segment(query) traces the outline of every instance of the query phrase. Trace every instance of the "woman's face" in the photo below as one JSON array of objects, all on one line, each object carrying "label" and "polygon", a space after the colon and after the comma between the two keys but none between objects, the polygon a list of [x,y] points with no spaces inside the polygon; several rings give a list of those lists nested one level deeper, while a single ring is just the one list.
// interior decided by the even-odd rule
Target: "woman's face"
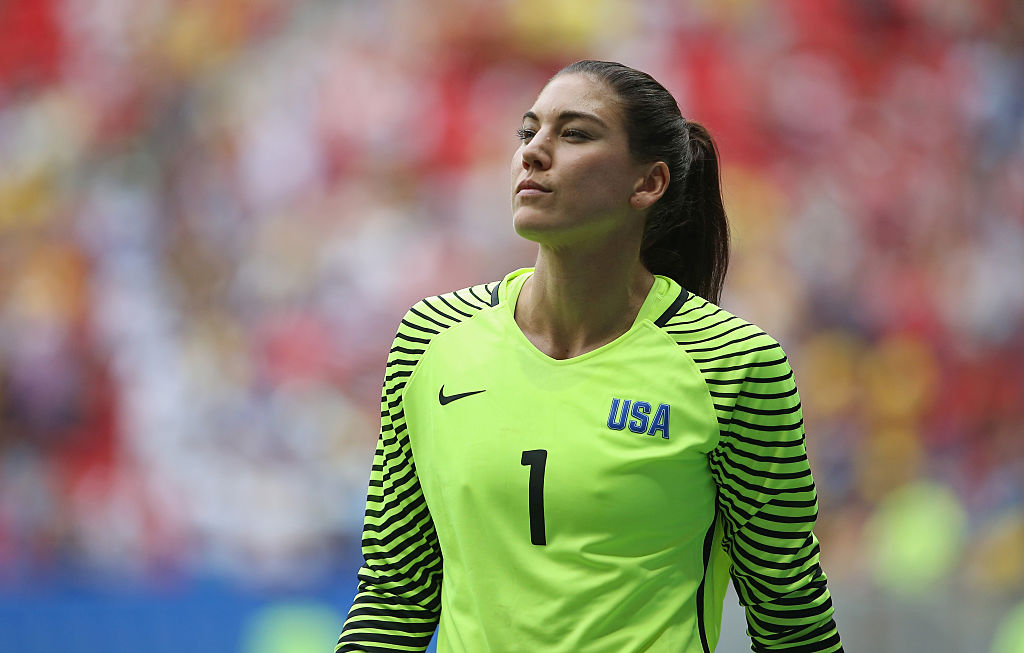
[{"label": "woman's face", "polygon": [[512,207],[514,228],[521,236],[545,245],[557,247],[623,235],[628,229],[643,228],[630,224],[630,197],[643,180],[644,166],[634,161],[630,153],[622,116],[614,92],[603,82],[583,74],[563,74],[549,82],[523,119],[521,143],[512,160]]}]

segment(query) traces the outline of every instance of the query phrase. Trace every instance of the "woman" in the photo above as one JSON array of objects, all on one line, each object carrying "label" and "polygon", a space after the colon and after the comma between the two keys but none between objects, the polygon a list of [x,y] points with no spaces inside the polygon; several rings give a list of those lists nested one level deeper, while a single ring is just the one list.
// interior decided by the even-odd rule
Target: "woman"
[{"label": "woman", "polygon": [[772,337],[716,306],[728,260],[728,228],[722,204],[715,147],[704,128],[682,118],[673,97],[647,74],[613,63],[582,60],[553,76],[522,120],[521,144],[512,161],[513,216],[516,232],[540,245],[535,268],[510,273],[504,280],[422,300],[402,320],[388,361],[382,399],[382,428],[369,486],[359,587],[337,651],[424,650],[439,623],[439,652],[710,652],[718,641],[724,590],[731,575],[746,612],[754,651],[842,651],[812,529],[816,513],[815,491],[806,456],[799,400],[786,356]]}]

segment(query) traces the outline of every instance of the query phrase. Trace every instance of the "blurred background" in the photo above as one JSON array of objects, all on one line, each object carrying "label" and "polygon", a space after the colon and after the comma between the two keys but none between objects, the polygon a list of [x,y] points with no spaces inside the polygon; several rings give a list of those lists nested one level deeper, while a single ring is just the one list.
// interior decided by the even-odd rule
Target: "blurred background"
[{"label": "blurred background", "polygon": [[[386,353],[399,317],[419,297],[496,279],[533,261],[534,250],[510,229],[508,168],[521,116],[551,73],[576,58],[615,59],[650,72],[675,94],[686,116],[708,125],[721,149],[726,200],[734,230],[734,256],[723,305],[773,333],[789,351],[801,390],[821,509],[818,532],[847,651],[1018,653],[1024,652],[1024,4],[1011,0],[872,0],[586,1],[8,0],[0,4],[0,649],[7,651],[304,653],[331,650],[355,589],[359,536]],[[720,653],[748,650],[741,614],[730,596]]]}]

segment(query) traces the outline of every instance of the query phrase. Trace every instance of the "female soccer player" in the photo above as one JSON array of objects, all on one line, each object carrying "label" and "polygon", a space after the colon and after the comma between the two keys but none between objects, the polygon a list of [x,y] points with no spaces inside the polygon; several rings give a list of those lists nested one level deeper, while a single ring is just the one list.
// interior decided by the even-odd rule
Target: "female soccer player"
[{"label": "female soccer player", "polygon": [[716,149],[704,127],[683,118],[673,97],[649,75],[613,62],[580,61],[556,73],[524,116],[512,165],[512,208],[515,231],[540,245],[535,268],[513,271],[502,280],[422,300],[404,316],[391,349],[382,394],[382,426],[369,483],[359,587],[336,651],[423,651],[438,625],[438,651],[560,653],[656,651],[688,653],[712,652],[719,638],[724,590],[730,576],[745,607],[753,651],[828,652],[842,651],[815,536],[816,494],[806,456],[799,398],[786,356],[775,339],[716,305],[728,263],[728,228],[721,197]]}]

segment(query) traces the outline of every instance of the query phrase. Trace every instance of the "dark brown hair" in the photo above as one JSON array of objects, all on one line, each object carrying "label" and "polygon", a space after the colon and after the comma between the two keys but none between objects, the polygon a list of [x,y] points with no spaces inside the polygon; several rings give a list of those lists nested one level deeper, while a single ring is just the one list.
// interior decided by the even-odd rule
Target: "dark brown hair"
[{"label": "dark brown hair", "polygon": [[606,83],[617,95],[623,114],[631,152],[640,161],[664,161],[669,168],[670,182],[666,192],[653,206],[647,220],[641,247],[641,260],[650,272],[672,278],[688,290],[714,303],[719,303],[729,260],[729,228],[721,194],[717,147],[706,129],[698,123],[684,119],[674,97],[650,75],[616,62],[582,60],[569,65],[556,74],[587,74]]}]

